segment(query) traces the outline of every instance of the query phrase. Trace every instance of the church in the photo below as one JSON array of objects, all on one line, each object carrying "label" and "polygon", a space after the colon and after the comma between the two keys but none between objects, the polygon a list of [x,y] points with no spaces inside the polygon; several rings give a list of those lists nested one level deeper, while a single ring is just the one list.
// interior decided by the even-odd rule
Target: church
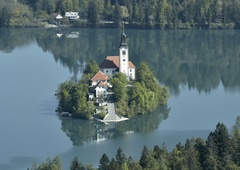
[{"label": "church", "polygon": [[[121,40],[119,48],[119,56],[107,56],[105,60],[100,64],[100,70],[92,77],[91,82],[91,86],[94,87],[95,91],[95,97],[104,96],[102,97],[106,98],[108,94],[108,90],[109,86],[111,89],[111,84],[108,82],[109,78],[113,78],[114,77],[116,73],[121,72],[126,75],[127,79],[130,80],[134,80],[135,78],[135,68],[134,64],[130,61],[129,62],[129,57],[128,46],[126,40],[126,35],[124,29],[124,25],[123,28],[121,36]],[[93,95],[89,95],[89,98],[93,99]]]},{"label": "church", "polygon": [[107,56],[105,60],[100,64],[101,71],[109,77],[114,77],[115,73],[120,72],[121,72],[126,75],[129,80],[134,80],[135,78],[135,68],[134,64],[130,61],[129,62],[129,57],[128,46],[126,40],[126,35],[124,29],[124,25],[123,28],[121,36],[121,41],[119,49],[119,56]]}]

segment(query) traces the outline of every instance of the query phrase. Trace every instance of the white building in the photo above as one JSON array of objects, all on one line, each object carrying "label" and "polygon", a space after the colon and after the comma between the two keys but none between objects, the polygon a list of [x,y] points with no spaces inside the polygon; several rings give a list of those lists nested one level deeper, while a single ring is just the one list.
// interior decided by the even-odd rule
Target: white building
[{"label": "white building", "polygon": [[94,92],[96,98],[98,98],[101,96],[107,99],[108,91],[109,86],[111,89],[112,85],[108,82],[109,78],[115,77],[114,76],[117,72],[121,72],[126,75],[128,79],[134,80],[135,78],[135,68],[134,64],[130,61],[129,60],[128,46],[126,42],[126,35],[124,31],[124,27],[123,26],[123,31],[121,37],[121,41],[119,49],[119,56],[107,56],[105,60],[100,64],[101,71],[99,71],[92,77],[91,82],[91,87],[95,89],[91,91],[93,92],[89,94],[89,100],[93,99],[93,95],[92,93]]},{"label": "white building", "polygon": [[119,49],[119,56],[107,56],[105,60],[101,63],[100,67],[102,72],[109,76],[110,77],[112,77],[116,74],[114,73],[120,72],[124,73],[127,77],[129,79],[135,79],[135,68],[134,64],[130,61],[129,62],[129,57],[128,46],[126,40],[126,35],[124,31],[124,27],[123,26],[123,31],[121,37],[121,41]]},{"label": "white building", "polygon": [[77,12],[66,12],[65,15],[65,17],[69,18],[71,20],[75,20],[79,19],[79,13]]},{"label": "white building", "polygon": [[99,82],[96,87],[95,89],[96,93],[96,96],[97,98],[101,96],[105,98],[107,97],[107,89],[108,87],[104,84],[106,83],[100,82]]},{"label": "white building", "polygon": [[[92,77],[91,82],[91,86],[94,87],[96,99],[97,98],[101,96],[103,96],[105,98],[107,97],[107,93],[108,85],[110,83],[107,83],[108,77],[107,75],[100,71],[99,71]],[[90,99],[90,96],[89,97]]]}]

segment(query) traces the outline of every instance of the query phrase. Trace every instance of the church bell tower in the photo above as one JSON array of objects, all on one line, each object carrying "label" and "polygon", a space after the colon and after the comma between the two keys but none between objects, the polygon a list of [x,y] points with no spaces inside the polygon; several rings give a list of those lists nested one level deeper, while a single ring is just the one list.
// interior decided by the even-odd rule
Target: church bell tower
[{"label": "church bell tower", "polygon": [[123,73],[128,77],[129,77],[129,67],[128,62],[129,64],[129,59],[128,46],[126,40],[126,36],[124,28],[124,22],[123,25],[121,37],[121,41],[119,49],[119,71]]}]

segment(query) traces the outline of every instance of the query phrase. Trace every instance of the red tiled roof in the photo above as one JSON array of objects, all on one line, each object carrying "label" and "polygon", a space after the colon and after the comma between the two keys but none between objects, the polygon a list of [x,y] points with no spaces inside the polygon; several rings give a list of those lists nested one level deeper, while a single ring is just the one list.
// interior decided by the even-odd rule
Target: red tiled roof
[{"label": "red tiled roof", "polygon": [[92,78],[91,80],[94,81],[98,81],[96,80],[101,81],[108,80],[108,76],[102,72],[100,71],[98,71]]},{"label": "red tiled roof", "polygon": [[99,82],[97,86],[101,86],[108,87],[102,82],[103,81]]},{"label": "red tiled roof", "polygon": [[100,68],[119,68],[119,56],[107,56],[107,58],[101,63]]},{"label": "red tiled roof", "polygon": [[[120,64],[119,63],[119,56],[107,56],[107,58],[101,63],[100,68],[119,68]],[[129,68],[135,68],[135,66],[130,60],[128,64],[129,66]]]},{"label": "red tiled roof", "polygon": [[130,60],[128,64],[129,68],[135,68],[135,66]]}]

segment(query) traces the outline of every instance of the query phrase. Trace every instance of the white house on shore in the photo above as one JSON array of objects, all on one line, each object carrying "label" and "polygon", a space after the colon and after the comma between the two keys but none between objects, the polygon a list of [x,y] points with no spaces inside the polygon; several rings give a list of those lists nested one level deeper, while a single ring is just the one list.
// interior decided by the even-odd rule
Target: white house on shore
[{"label": "white house on shore", "polygon": [[69,18],[71,20],[75,20],[79,19],[79,13],[77,12],[66,12],[65,15],[65,17]]}]

